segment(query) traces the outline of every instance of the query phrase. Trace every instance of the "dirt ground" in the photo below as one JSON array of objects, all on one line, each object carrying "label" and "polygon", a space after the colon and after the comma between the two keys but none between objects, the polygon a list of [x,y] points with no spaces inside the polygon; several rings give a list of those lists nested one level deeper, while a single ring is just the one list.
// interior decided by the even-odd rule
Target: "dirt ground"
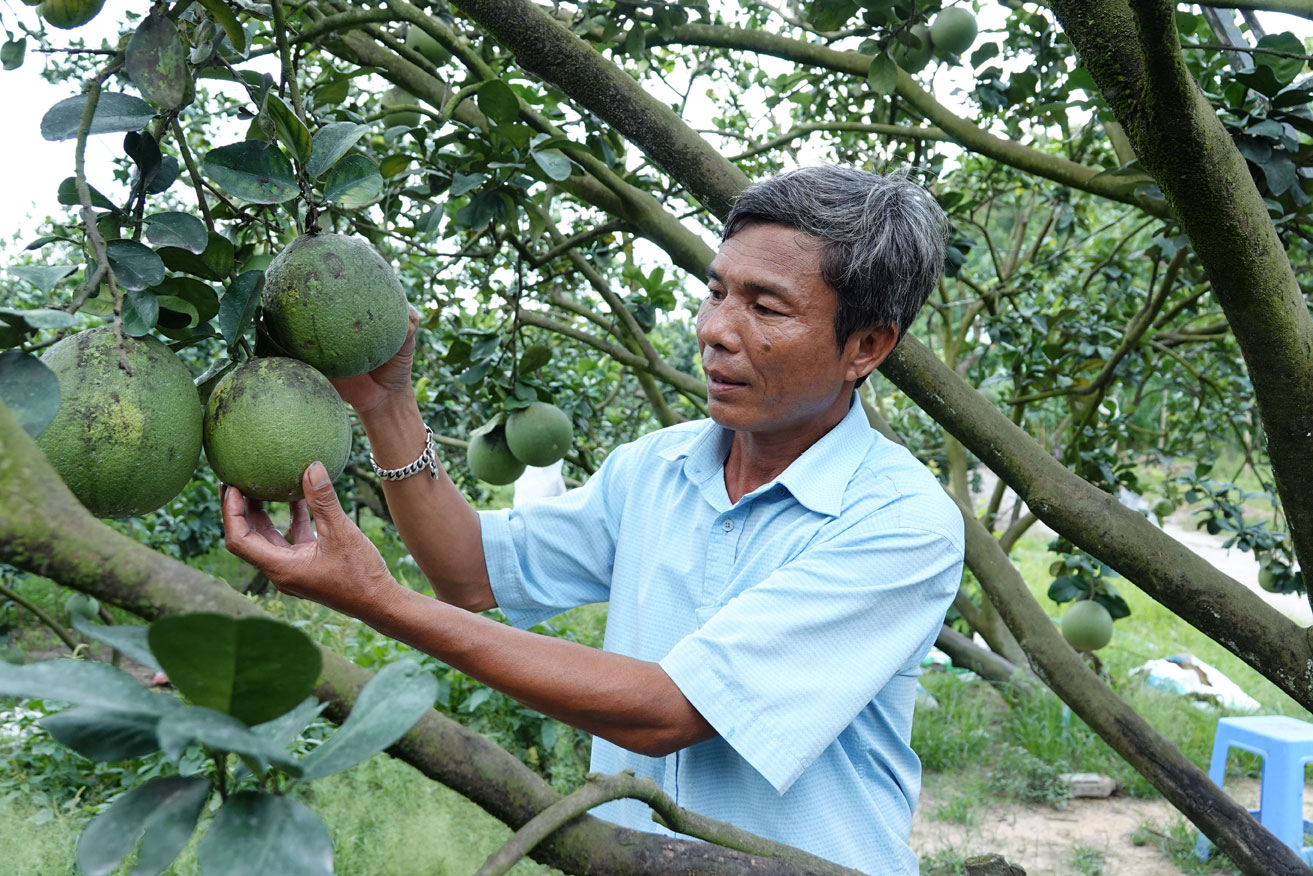
[{"label": "dirt ground", "polygon": [[[1138,832],[1149,831],[1168,836],[1173,826],[1184,819],[1165,799],[1137,799],[1117,794],[1105,799],[1072,799],[1064,810],[1045,806],[992,801],[976,810],[975,824],[965,825],[935,818],[934,813],[951,793],[951,777],[940,783],[931,778],[923,792],[914,819],[910,843],[923,862],[923,872],[937,855],[945,857],[997,853],[1025,869],[1029,876],[1084,876],[1093,872],[1110,876],[1180,876],[1184,872],[1172,862],[1157,842],[1143,841],[1137,846],[1132,838]],[[1231,779],[1225,788],[1240,803],[1253,808],[1257,805],[1260,785],[1256,779]],[[1076,854],[1080,848],[1089,850],[1087,860],[1099,862],[1102,868],[1079,868]],[[1305,792],[1305,817],[1313,821],[1313,798]]]}]

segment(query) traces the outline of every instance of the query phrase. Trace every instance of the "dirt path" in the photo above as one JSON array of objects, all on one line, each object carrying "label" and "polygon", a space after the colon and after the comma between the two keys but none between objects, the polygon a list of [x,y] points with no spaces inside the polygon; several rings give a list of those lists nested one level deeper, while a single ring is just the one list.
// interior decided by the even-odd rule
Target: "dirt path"
[{"label": "dirt path", "polygon": [[[1180,876],[1181,872],[1155,843],[1134,844],[1132,837],[1143,827],[1165,834],[1180,814],[1163,799],[1142,800],[1119,796],[1098,800],[1073,799],[1064,811],[1044,806],[1004,803],[988,805],[979,815],[975,825],[962,825],[934,819],[935,801],[923,796],[913,823],[911,845],[921,857],[924,873],[937,858],[943,861],[996,852],[1034,876],[1082,876],[1090,871],[1119,876]],[[1089,868],[1084,871],[1077,865],[1083,859]],[[1093,864],[1101,864],[1102,871],[1094,869]]]}]

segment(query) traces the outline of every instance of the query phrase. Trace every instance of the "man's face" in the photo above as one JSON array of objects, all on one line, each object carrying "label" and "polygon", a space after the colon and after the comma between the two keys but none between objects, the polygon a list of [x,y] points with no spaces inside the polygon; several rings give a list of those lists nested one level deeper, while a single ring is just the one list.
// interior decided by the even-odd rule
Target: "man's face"
[{"label": "man's face", "polygon": [[708,293],[697,314],[697,338],[708,383],[709,414],[718,424],[730,430],[770,434],[813,433],[815,441],[847,413],[852,382],[871,370],[877,362],[870,362],[871,332],[855,332],[839,351],[833,325],[839,298],[820,273],[820,241],[789,226],[759,223],[747,226],[723,243],[708,269]]}]

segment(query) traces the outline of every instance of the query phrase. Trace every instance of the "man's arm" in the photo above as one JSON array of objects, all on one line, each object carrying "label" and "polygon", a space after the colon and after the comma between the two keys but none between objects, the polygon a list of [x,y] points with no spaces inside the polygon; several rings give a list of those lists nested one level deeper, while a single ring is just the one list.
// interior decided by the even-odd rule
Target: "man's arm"
[{"label": "man's arm", "polygon": [[[477,514],[438,463],[438,479],[419,474],[400,481],[382,481],[384,494],[397,531],[440,599],[471,611],[481,611],[496,606],[480,542],[480,527]],[[375,461],[384,468],[400,468],[416,460],[425,447],[425,427],[414,395],[411,374],[419,313],[411,306],[407,336],[400,350],[387,363],[363,375],[331,380],[343,399],[353,406],[365,430]]]},{"label": "man's arm", "polygon": [[[418,648],[543,713],[633,751],[659,757],[716,735],[714,731],[659,665],[512,628],[405,588],[392,577],[377,550],[344,513],[323,467],[316,463],[306,471],[303,483],[308,500],[292,503],[292,524],[286,539],[274,528],[261,504],[228,487],[222,504],[228,549],[265,573],[281,591],[308,598],[359,619],[383,633]],[[474,542],[481,555],[475,518]]]}]

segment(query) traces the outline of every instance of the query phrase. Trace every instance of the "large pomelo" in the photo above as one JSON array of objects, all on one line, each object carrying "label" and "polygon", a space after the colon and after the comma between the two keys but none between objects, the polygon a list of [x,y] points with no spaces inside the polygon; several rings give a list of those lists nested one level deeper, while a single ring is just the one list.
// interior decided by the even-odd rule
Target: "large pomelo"
[{"label": "large pomelo", "polygon": [[526,408],[514,411],[507,417],[505,429],[507,445],[514,457],[528,465],[539,466],[550,465],[561,459],[568,450],[573,438],[573,429],[570,419],[560,408],[545,402],[535,401]]},{"label": "large pomelo", "polygon": [[61,29],[73,29],[86,24],[98,15],[103,6],[104,0],[45,0],[39,4],[38,12],[47,23]]},{"label": "large pomelo", "polygon": [[932,36],[929,29],[923,25],[917,24],[910,27],[910,35],[918,41],[918,45],[914,47],[902,42],[894,42],[889,49],[889,54],[900,67],[910,74],[920,73],[929,63],[933,54]]},{"label": "large pomelo", "polygon": [[262,300],[264,326],[272,340],[283,350],[333,378],[356,376],[378,367],[395,355],[404,342],[408,328],[408,303],[403,289],[391,267],[366,240],[342,235],[322,233],[300,236],[274,257],[266,269]]},{"label": "large pomelo", "polygon": [[219,480],[252,498],[286,502],[303,498],[302,474],[313,461],[321,461],[332,479],[341,474],[350,452],[351,434],[347,411],[336,390],[323,375],[305,363],[290,358],[272,357],[252,360],[224,376],[214,388],[204,410],[204,444],[206,455]]},{"label": "large pomelo", "polygon": [[500,485],[512,483],[525,471],[525,464],[513,456],[506,443],[504,426],[496,422],[477,430],[471,435],[467,451],[467,460],[471,473],[477,478],[491,484]]},{"label": "large pomelo", "polygon": [[35,441],[78,499],[98,518],[124,518],[144,514],[162,507],[179,494],[194,472],[201,450],[201,404],[189,370],[170,349],[153,337],[124,337],[121,350],[110,327],[76,333],[51,346],[41,359],[56,374],[60,387],[59,412]]},{"label": "large pomelo", "polygon": [[960,55],[966,52],[974,43],[978,34],[978,26],[974,15],[969,11],[961,7],[948,7],[939,12],[930,26],[931,36],[935,50]]},{"label": "large pomelo", "polygon": [[1073,603],[1064,613],[1061,620],[1061,632],[1072,647],[1079,651],[1094,651],[1106,646],[1111,640],[1113,633],[1113,620],[1107,608],[1098,602],[1086,599]]}]

